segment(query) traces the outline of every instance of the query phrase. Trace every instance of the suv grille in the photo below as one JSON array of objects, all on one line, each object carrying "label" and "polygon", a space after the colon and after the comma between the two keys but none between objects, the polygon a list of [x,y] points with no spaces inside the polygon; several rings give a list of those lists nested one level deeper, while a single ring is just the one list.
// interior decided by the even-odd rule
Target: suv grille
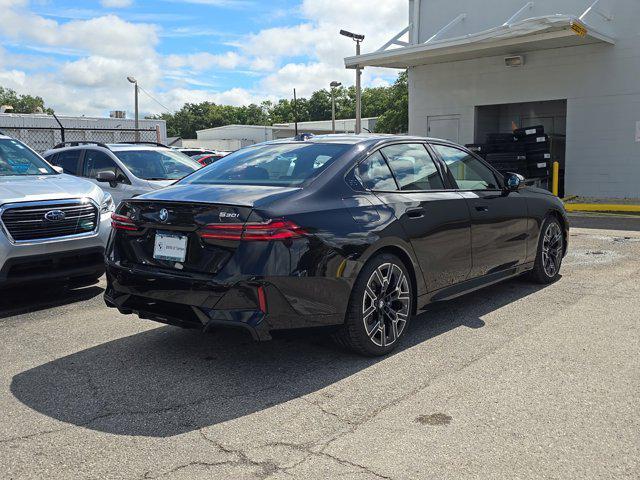
[{"label": "suv grille", "polygon": [[97,228],[98,210],[93,204],[78,201],[73,203],[67,203],[40,205],[33,205],[21,207],[11,207],[4,212],[1,219],[6,229],[14,241],[28,241],[63,237],[92,232]]}]

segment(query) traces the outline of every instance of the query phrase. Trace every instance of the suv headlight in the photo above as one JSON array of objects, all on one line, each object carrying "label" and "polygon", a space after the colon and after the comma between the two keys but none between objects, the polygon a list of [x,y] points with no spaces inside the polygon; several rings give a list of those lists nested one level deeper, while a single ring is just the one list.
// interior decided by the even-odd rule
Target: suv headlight
[{"label": "suv headlight", "polygon": [[106,214],[111,213],[115,211],[115,204],[111,194],[107,192],[104,192],[104,195],[102,201],[100,210],[101,214]]}]

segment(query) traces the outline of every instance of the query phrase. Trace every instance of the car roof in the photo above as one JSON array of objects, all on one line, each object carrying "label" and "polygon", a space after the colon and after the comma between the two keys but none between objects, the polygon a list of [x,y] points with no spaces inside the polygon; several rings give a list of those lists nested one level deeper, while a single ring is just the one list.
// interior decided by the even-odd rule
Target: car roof
[{"label": "car roof", "polygon": [[135,144],[119,143],[117,144],[107,144],[108,148],[114,151],[140,150],[174,150],[169,147],[164,147],[155,145],[147,144]]},{"label": "car roof", "polygon": [[62,146],[49,149],[46,153],[58,152],[67,150],[78,149],[106,148],[112,151],[125,151],[132,150],[130,151],[151,150],[174,150],[169,147],[165,147],[156,145],[148,144],[111,143],[109,144],[91,143],[85,143],[78,145]]},{"label": "car roof", "polygon": [[453,144],[453,142],[446,140],[428,137],[411,136],[405,135],[381,134],[337,134],[317,135],[308,137],[303,140],[297,140],[290,138],[275,140],[262,143],[259,145],[272,145],[298,143],[333,144],[345,144],[354,145],[363,144],[370,145],[385,142],[391,142],[395,141],[402,142],[412,141],[423,142],[433,142]]}]

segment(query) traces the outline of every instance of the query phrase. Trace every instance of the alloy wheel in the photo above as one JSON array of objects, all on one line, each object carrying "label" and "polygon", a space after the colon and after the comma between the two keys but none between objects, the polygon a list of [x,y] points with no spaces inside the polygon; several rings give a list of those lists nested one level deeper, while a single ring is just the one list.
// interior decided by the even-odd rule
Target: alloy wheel
[{"label": "alloy wheel", "polygon": [[409,319],[411,303],[409,280],[400,267],[392,263],[386,263],[379,266],[372,274],[367,283],[363,299],[362,308],[363,321],[367,335],[374,344],[383,347],[394,344],[402,334]]},{"label": "alloy wheel", "polygon": [[542,261],[545,274],[550,278],[554,277],[558,273],[560,266],[563,250],[563,237],[559,225],[555,222],[551,222],[547,227],[544,234],[542,248]]}]

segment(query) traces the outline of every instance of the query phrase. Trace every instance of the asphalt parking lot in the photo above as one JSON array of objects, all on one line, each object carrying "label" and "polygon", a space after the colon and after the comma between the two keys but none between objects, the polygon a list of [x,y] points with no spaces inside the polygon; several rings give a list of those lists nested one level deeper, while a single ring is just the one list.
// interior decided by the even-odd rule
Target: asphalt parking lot
[{"label": "asphalt parking lot", "polygon": [[0,468],[3,478],[189,478],[275,479],[306,478],[402,479],[521,478],[639,478],[640,468],[640,218],[623,222],[625,230],[594,229],[616,227],[615,222],[581,221],[571,236],[571,248],[560,281],[545,288],[517,279],[430,309],[414,320],[402,349],[384,359],[365,359],[339,350],[329,340],[309,334],[288,336],[257,345],[240,333],[231,332],[203,335],[124,316],[105,308],[101,297],[103,283],[71,290],[57,288],[3,292],[0,302],[0,412]]}]

